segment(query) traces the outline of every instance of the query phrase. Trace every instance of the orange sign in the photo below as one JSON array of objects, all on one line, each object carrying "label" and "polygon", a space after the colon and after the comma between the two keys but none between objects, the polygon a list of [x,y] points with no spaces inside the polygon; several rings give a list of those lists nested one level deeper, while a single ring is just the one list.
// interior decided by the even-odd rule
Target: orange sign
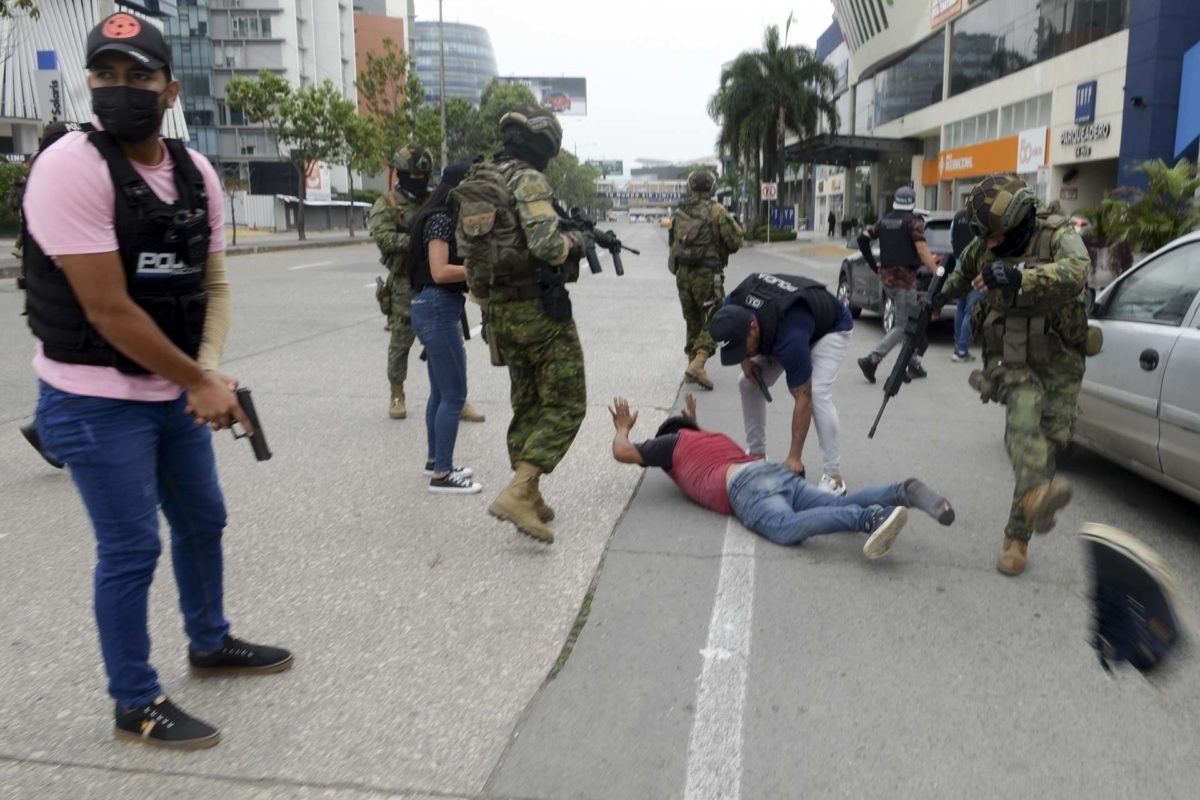
[{"label": "orange sign", "polygon": [[1000,172],[1015,172],[1018,162],[1019,136],[1012,136],[965,147],[942,151],[935,159],[926,160],[923,166],[922,177],[923,185],[932,185],[939,182]]}]

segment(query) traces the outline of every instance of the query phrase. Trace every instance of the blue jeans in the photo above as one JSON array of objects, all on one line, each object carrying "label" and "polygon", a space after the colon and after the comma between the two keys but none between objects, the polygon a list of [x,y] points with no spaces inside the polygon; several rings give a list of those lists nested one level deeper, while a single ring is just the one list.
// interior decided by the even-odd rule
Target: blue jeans
[{"label": "blue jeans", "polygon": [[465,295],[430,285],[423,289],[414,300],[412,310],[413,329],[426,351],[431,393],[426,408],[428,451],[427,460],[433,461],[435,473],[451,471],[460,417],[466,400],[467,390],[466,357],[460,325],[460,320],[465,304]]},{"label": "blue jeans", "polygon": [[970,335],[970,322],[974,307],[983,297],[983,292],[971,290],[968,295],[957,300],[954,325],[954,333],[955,351],[964,354],[969,353]]},{"label": "blue jeans", "polygon": [[749,465],[736,474],[729,488],[729,499],[735,515],[749,529],[780,545],[799,544],[811,536],[835,533],[862,533],[867,531],[872,512],[883,508],[910,505],[903,483],[865,488],[840,497],[828,493],[809,483],[781,463],[761,461]]},{"label": "blue jeans", "polygon": [[196,425],[192,415],[185,413],[186,397],[164,402],[139,402],[74,395],[41,383],[36,420],[38,433],[48,448],[66,462],[92,522],[97,545],[97,562],[94,574],[94,607],[110,694],[124,709],[143,704],[163,693],[149,660],[148,594],[161,548],[157,513],[160,506],[171,527],[172,560],[186,632],[192,649],[207,651],[219,649],[230,627],[223,614],[223,565],[221,539],[227,516],[219,484],[209,428]]}]

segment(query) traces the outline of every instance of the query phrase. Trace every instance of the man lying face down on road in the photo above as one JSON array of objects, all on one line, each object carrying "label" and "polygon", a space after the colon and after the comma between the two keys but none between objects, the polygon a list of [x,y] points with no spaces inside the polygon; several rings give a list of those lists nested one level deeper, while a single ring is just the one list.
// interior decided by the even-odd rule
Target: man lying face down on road
[{"label": "man lying face down on road", "polygon": [[950,502],[914,477],[897,484],[865,488],[840,497],[820,490],[782,464],[746,454],[736,442],[725,434],[703,430],[698,424],[694,397],[688,394],[683,414],[668,418],[659,428],[654,438],[635,444],[628,438],[638,417],[624,398],[616,397],[610,410],[616,430],[612,446],[614,458],[620,462],[662,468],[689,498],[712,511],[736,516],[747,528],[779,545],[799,544],[811,536],[836,533],[864,533],[869,535],[862,552],[871,560],[886,555],[906,522],[908,507],[920,508],[943,525],[950,525],[956,516]]}]

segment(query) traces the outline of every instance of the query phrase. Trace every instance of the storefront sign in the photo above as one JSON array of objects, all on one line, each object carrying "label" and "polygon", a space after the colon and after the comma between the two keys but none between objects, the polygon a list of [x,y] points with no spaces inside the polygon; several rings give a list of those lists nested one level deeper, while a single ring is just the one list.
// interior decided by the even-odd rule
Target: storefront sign
[{"label": "storefront sign", "polygon": [[1093,80],[1078,85],[1076,91],[1075,115],[1074,120],[1076,125],[1087,125],[1095,122],[1097,90],[1098,81]]},{"label": "storefront sign", "polygon": [[934,28],[944,22],[960,10],[962,6],[962,0],[931,0],[931,21]]},{"label": "storefront sign", "polygon": [[1111,134],[1111,124],[1106,122],[1097,124],[1090,124],[1063,131],[1060,139],[1062,146],[1070,146],[1107,139]]},{"label": "storefront sign", "polygon": [[1048,149],[1048,128],[1040,127],[1020,132],[1018,139],[1018,152],[1016,172],[1020,174],[1033,173],[1046,164]]},{"label": "storefront sign", "polygon": [[37,62],[38,68],[35,72],[35,85],[41,121],[45,123],[63,119],[63,86],[55,50],[37,51]]},{"label": "storefront sign", "polygon": [[[929,186],[939,182],[997,172],[1013,172],[1017,170],[1020,136],[1011,136],[966,147],[943,151],[936,159],[930,159],[925,162],[922,173],[923,184]],[[1046,129],[1041,129],[1044,143]],[[1046,160],[1043,151],[1042,164]]]}]

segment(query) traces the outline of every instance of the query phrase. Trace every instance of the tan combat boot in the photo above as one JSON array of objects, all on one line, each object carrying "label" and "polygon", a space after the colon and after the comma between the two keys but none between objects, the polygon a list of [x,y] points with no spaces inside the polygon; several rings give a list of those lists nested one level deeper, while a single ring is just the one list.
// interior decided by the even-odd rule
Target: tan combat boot
[{"label": "tan combat boot", "polygon": [[1036,533],[1046,533],[1055,527],[1055,514],[1069,503],[1072,495],[1072,487],[1066,479],[1054,478],[1048,483],[1036,487],[1025,493],[1020,503],[1023,515],[1030,526]]},{"label": "tan combat boot", "polygon": [[522,462],[517,465],[516,473],[510,483],[496,498],[488,508],[489,513],[502,520],[510,521],[523,533],[548,544],[554,541],[553,532],[545,526],[539,517],[534,500],[537,482],[541,472],[540,468],[527,462]]},{"label": "tan combat boot", "polygon": [[533,487],[534,495],[534,502],[538,518],[544,523],[550,523],[555,517],[555,511],[545,501],[540,491],[540,474],[534,481]]},{"label": "tan combat boot", "polygon": [[389,416],[393,419],[403,419],[407,417],[407,412],[403,384],[391,384],[391,395],[389,403]]},{"label": "tan combat boot", "polygon": [[467,401],[464,405],[460,415],[461,421],[481,423],[487,419],[484,414],[478,411]]},{"label": "tan combat boot", "polygon": [[685,371],[685,378],[700,385],[707,390],[711,390],[715,387],[705,370],[705,364],[710,354],[706,351],[701,350],[696,352],[692,360],[689,364]]},{"label": "tan combat boot", "polygon": [[1002,555],[997,563],[998,572],[1010,576],[1017,576],[1024,572],[1027,562],[1028,541],[1005,537]]}]

